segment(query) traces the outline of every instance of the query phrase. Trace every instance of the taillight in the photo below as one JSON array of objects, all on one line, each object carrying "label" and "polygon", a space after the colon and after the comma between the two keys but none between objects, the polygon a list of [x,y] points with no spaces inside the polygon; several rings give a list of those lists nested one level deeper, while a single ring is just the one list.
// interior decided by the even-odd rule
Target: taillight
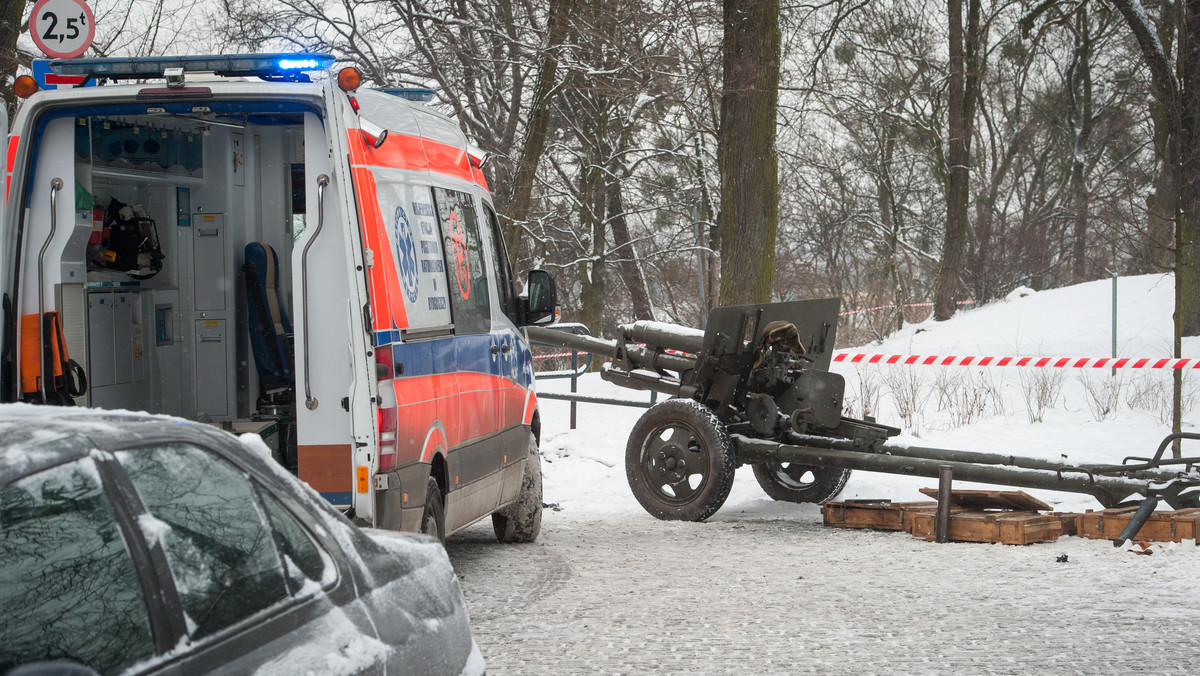
[{"label": "taillight", "polygon": [[394,465],[397,445],[398,416],[392,369],[392,352],[390,346],[376,348],[376,363],[379,398],[377,413],[377,443],[380,471]]}]

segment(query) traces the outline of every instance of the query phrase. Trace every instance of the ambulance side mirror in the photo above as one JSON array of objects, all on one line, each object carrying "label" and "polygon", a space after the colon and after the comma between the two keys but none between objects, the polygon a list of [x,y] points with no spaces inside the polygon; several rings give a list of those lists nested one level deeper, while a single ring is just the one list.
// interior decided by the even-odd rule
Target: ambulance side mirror
[{"label": "ambulance side mirror", "polygon": [[558,318],[558,313],[555,282],[551,274],[543,270],[531,270],[528,277],[527,292],[521,300],[523,319],[522,325],[545,325],[554,323]]}]

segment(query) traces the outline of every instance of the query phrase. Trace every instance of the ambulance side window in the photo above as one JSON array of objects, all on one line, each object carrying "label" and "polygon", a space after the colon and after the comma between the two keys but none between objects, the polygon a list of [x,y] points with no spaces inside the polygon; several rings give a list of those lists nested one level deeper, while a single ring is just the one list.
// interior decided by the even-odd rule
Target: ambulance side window
[{"label": "ambulance side window", "polygon": [[438,188],[434,188],[434,195],[443,242],[443,252],[445,257],[455,334],[482,334],[490,331],[490,302],[486,267],[483,252],[479,220],[470,194]]},{"label": "ambulance side window", "polygon": [[516,315],[516,296],[511,267],[501,229],[496,214],[485,202],[483,206],[487,221],[484,229],[485,237],[491,247],[493,264],[492,269],[497,288],[498,302],[501,311],[515,323],[519,320]]}]

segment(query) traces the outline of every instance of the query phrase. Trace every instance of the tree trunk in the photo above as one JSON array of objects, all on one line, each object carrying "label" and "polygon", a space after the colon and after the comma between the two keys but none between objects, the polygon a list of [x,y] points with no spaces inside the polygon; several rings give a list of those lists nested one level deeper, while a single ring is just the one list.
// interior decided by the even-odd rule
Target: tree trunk
[{"label": "tree trunk", "polygon": [[724,0],[723,81],[720,128],[718,134],[718,159],[721,182],[720,212],[718,217],[721,263],[720,305],[768,302],[772,295],[778,213],[778,163],[775,144],[781,40],[779,0]]},{"label": "tree trunk", "polygon": [[970,144],[979,76],[977,60],[979,33],[979,0],[968,0],[968,21],[965,31],[963,24],[963,0],[948,0],[949,22],[949,59],[947,141],[948,178],[946,191],[947,205],[947,218],[940,266],[936,280],[934,304],[934,319],[940,321],[949,319],[955,314],[957,307],[959,279],[962,271],[968,223]]},{"label": "tree trunk", "polygon": [[1074,283],[1080,283],[1087,280],[1087,259],[1086,238],[1088,227],[1090,195],[1086,182],[1086,158],[1092,130],[1092,85],[1090,69],[1091,41],[1086,2],[1077,10],[1075,38],[1076,42],[1075,57],[1068,73],[1069,116],[1072,128],[1075,132],[1071,178],[1072,207],[1074,214],[1072,265],[1072,279]]},{"label": "tree trunk", "polygon": [[537,167],[544,150],[551,120],[551,103],[553,98],[558,65],[558,51],[565,41],[575,0],[549,0],[548,38],[531,105],[525,139],[513,182],[510,199],[506,205],[501,205],[501,211],[504,215],[504,237],[510,256],[518,260],[522,258],[521,239],[521,223],[528,219]]},{"label": "tree trunk", "polygon": [[[593,161],[583,169],[580,194],[583,200],[581,213],[583,230],[590,235],[591,252],[579,264],[581,288],[580,301],[580,321],[585,324],[594,336],[604,336],[604,319],[607,290],[605,270],[605,250],[606,246],[605,213],[606,188],[603,173],[598,163]],[[597,132],[603,133],[603,126]]]},{"label": "tree trunk", "polygon": [[[0,17],[0,91],[3,91],[4,103],[11,119],[15,111],[17,100],[12,86],[15,79],[19,62],[17,51],[17,41],[20,33],[25,0],[9,0]],[[4,128],[1,132],[7,134],[8,130]]]},{"label": "tree trunk", "polygon": [[635,320],[653,319],[653,313],[637,253],[630,237],[623,202],[621,180],[614,180],[608,186],[608,220],[611,225],[613,233],[614,252],[617,257],[622,280],[630,295]]},{"label": "tree trunk", "polygon": [[1181,336],[1200,336],[1200,272],[1197,268],[1197,237],[1200,226],[1200,1],[1192,0],[1185,4],[1185,30],[1181,29],[1179,46],[1181,63],[1178,70],[1181,80],[1181,128],[1179,132],[1179,164],[1178,189],[1179,203],[1176,245],[1176,322]]}]

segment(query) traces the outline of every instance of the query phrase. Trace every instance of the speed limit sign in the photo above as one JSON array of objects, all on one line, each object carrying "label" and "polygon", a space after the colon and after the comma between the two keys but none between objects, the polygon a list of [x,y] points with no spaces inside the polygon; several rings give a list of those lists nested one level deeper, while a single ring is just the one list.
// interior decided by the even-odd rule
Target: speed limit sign
[{"label": "speed limit sign", "polygon": [[35,3],[29,22],[31,35],[37,47],[48,56],[55,58],[72,58],[80,55],[90,46],[95,36],[94,15],[84,0],[39,0]]}]

